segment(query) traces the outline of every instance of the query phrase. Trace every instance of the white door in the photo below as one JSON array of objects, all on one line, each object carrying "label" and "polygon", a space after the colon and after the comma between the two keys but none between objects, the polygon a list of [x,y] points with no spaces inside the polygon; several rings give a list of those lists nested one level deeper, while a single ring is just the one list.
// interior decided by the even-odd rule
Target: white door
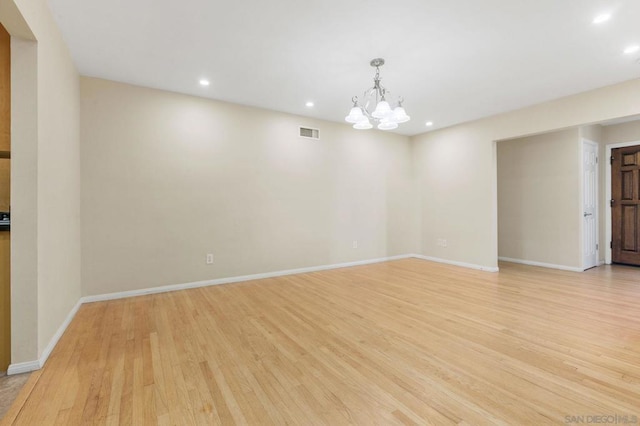
[{"label": "white door", "polygon": [[597,171],[598,163],[597,157],[598,147],[595,143],[588,141],[583,141],[583,244],[583,268],[586,269],[596,266],[598,262],[597,205],[597,194],[598,186],[597,179],[598,175]]}]

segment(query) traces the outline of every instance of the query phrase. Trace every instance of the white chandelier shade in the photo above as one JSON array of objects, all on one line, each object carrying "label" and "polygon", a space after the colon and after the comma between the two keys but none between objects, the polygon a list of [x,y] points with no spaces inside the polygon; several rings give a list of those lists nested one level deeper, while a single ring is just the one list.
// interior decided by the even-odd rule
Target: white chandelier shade
[{"label": "white chandelier shade", "polygon": [[346,121],[350,123],[354,123],[355,124],[366,118],[362,112],[361,108],[356,106],[354,106],[350,111],[349,115],[345,118]]},{"label": "white chandelier shade", "polygon": [[371,115],[375,118],[382,119],[390,117],[392,113],[390,106],[387,101],[383,100],[379,102],[378,102],[375,109]]},{"label": "white chandelier shade", "polygon": [[[353,105],[345,121],[352,123],[355,129],[371,129],[373,126],[370,120],[378,123],[377,128],[381,130],[392,130],[397,128],[399,124],[409,121],[410,119],[402,105],[403,99],[399,97],[393,109],[390,104],[386,99],[390,92],[383,87],[380,82],[381,81],[379,67],[385,64],[384,58],[375,58],[369,64],[377,69],[374,78],[374,86],[364,92],[363,100],[365,104],[361,105],[356,95],[352,99]],[[369,112],[369,107],[375,104],[375,109]]]},{"label": "white chandelier shade", "polygon": [[373,127],[368,118],[365,117],[363,120],[355,124],[354,124],[353,128],[361,130],[365,130],[370,129]]}]

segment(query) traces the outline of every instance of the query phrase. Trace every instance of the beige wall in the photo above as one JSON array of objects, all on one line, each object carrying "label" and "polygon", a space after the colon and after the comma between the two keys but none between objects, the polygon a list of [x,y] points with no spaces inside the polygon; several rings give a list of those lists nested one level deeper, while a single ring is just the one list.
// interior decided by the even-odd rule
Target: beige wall
[{"label": "beige wall", "polygon": [[585,125],[579,127],[580,137],[596,143],[601,143],[603,138],[603,127],[597,123],[593,125]]},{"label": "beige wall", "polygon": [[[410,145],[407,137],[375,131],[356,131],[349,126],[85,77],[81,79],[82,113],[82,258],[83,294],[90,295],[384,257],[415,252],[417,248],[415,225],[417,219],[410,167]],[[298,125],[320,129],[320,141],[298,137]],[[214,253],[214,265],[205,265],[205,253]],[[358,240],[358,249],[351,248],[353,240]]]},{"label": "beige wall", "polygon": [[12,201],[11,248],[12,364],[35,360],[38,356],[38,232],[37,191],[38,143],[37,59],[37,42],[12,37],[12,93],[20,93],[20,96],[12,96],[12,146],[11,197]]},{"label": "beige wall", "polygon": [[[421,254],[488,267],[497,267],[497,180],[495,150],[495,141],[530,135],[623,117],[637,115],[640,111],[640,79],[591,91],[476,121],[412,137],[414,145],[414,172],[417,177],[417,187],[420,191]],[[446,238],[450,242],[446,248],[437,246],[437,238]]]},{"label": "beige wall", "polygon": [[[420,254],[432,257],[490,268],[497,266],[496,253],[495,249],[487,249],[486,244],[493,239],[497,231],[493,220],[494,208],[491,201],[495,199],[495,179],[491,179],[495,172],[495,152],[491,144],[485,145],[478,140],[483,138],[482,134],[473,133],[475,129],[459,126],[445,131],[413,137],[413,161],[412,166],[418,191],[418,209],[420,216],[418,232],[420,240]],[[439,239],[447,239],[447,247],[436,245]]]},{"label": "beige wall", "polygon": [[640,120],[639,120],[613,125],[602,126],[602,132],[603,142],[606,144],[612,144],[634,142],[640,142]]},{"label": "beige wall", "polygon": [[502,257],[578,268],[582,266],[580,223],[579,219],[581,182],[580,175],[580,140],[578,128],[540,135],[498,142],[497,148],[498,218],[498,254]]},{"label": "beige wall", "polygon": [[39,351],[42,352],[78,300],[81,296],[80,267],[80,149],[79,126],[80,113],[79,92],[79,77],[66,46],[46,6],[46,2],[40,1],[41,6],[32,12],[37,18],[36,35],[38,39],[38,102],[39,110],[38,177],[38,223],[39,243],[38,247],[39,301]]},{"label": "beige wall", "polygon": [[27,36],[37,41],[12,38],[12,90],[20,94],[12,105],[12,149],[12,364],[34,360],[41,355],[80,297],[80,207],[79,118],[79,78],[66,47],[44,0],[4,0],[0,8],[2,21],[13,36]]}]

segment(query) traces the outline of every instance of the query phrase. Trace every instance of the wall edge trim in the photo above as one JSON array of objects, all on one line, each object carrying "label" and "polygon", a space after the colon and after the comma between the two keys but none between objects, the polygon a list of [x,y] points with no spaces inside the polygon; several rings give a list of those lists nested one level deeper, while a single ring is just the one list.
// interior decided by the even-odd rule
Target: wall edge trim
[{"label": "wall edge trim", "polygon": [[415,257],[416,255],[406,254],[401,255],[334,264],[316,266],[247,275],[208,280],[154,287],[141,289],[87,296],[81,298],[82,303],[88,303],[154,294],[196,288],[235,283],[291,275],[357,266],[372,264]]},{"label": "wall edge trim", "polygon": [[43,367],[60,339],[70,324],[82,304],[82,300],[79,299],[68,314],[67,316],[56,332],[52,337],[39,358],[36,360],[18,363],[14,363],[10,364],[7,371],[7,375],[12,375],[30,372],[38,370]]},{"label": "wall edge trim", "polygon": [[494,267],[481,265],[462,262],[440,258],[422,255],[412,255],[412,257],[429,261],[467,268],[472,269],[495,273],[495,272],[499,272],[499,267]]},{"label": "wall edge trim", "polygon": [[544,267],[546,268],[562,270],[576,272],[584,272],[583,268],[567,266],[568,265],[560,265],[552,264],[541,262],[519,259],[504,257],[499,257],[498,260],[506,262],[521,264],[532,266]]},{"label": "wall edge trim", "polygon": [[7,371],[7,375],[12,375],[25,373],[35,371],[41,368],[40,361],[35,359],[34,361],[30,361],[12,364],[10,364]]}]

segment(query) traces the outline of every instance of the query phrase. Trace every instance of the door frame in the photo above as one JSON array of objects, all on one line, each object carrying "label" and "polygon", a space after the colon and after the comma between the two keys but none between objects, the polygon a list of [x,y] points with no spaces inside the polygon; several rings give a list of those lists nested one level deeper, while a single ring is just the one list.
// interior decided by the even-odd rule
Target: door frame
[{"label": "door frame", "polygon": [[[581,138],[580,151],[580,205],[579,209],[580,225],[580,249],[582,270],[599,266],[600,262],[599,235],[599,209],[600,203],[599,190],[600,186],[599,181],[599,144],[591,140],[585,138]],[[596,264],[593,266],[586,266],[584,263],[584,247],[585,231],[583,211],[584,207],[584,199],[585,195],[584,190],[584,148],[585,144],[591,145],[596,148],[596,164],[595,191],[596,195],[595,204],[595,220],[596,230],[595,234],[596,238]]]},{"label": "door frame", "polygon": [[[612,215],[610,206],[608,200],[611,200],[612,192],[611,171],[612,173],[611,163],[610,159],[612,154],[612,149],[627,147],[631,146],[640,145],[640,141],[634,141],[628,142],[609,144],[605,145],[605,200],[607,200],[605,204],[605,241],[612,241]],[[609,244],[605,244],[605,264],[612,264],[612,250]]]}]

